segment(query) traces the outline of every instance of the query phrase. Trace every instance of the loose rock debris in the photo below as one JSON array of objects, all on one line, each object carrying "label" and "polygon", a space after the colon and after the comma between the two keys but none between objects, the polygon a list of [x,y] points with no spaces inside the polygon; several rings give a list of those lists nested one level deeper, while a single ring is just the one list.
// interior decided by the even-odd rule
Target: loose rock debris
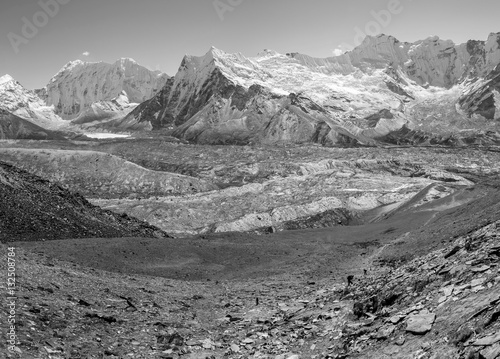
[{"label": "loose rock debris", "polygon": [[[1,349],[10,358],[295,358],[497,358],[500,352],[500,289],[499,254],[500,222],[494,222],[458,238],[446,247],[410,261],[394,269],[386,268],[375,274],[357,278],[351,284],[325,280],[294,284],[276,280],[237,282],[186,282],[153,277],[127,276],[81,267],[18,249],[17,326],[18,344],[15,351],[8,351],[3,341]],[[255,293],[259,293],[259,306],[255,300]],[[7,314],[6,308],[2,307],[3,316]]]}]

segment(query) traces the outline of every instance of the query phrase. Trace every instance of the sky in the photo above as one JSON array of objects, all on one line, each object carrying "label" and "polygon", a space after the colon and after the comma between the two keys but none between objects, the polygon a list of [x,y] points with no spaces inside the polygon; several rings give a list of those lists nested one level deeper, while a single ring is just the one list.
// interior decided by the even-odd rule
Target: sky
[{"label": "sky", "polygon": [[91,62],[103,61],[111,63],[122,57],[130,57],[151,70],[160,70],[172,76],[176,73],[184,55],[204,55],[212,45],[227,52],[240,52],[246,56],[253,56],[265,49],[272,49],[281,53],[298,52],[317,57],[329,57],[358,44],[364,35],[382,33],[394,36],[401,41],[414,42],[434,35],[460,43],[470,39],[486,40],[490,32],[500,32],[500,1],[495,0],[256,0],[0,0],[0,76],[8,73],[28,89],[42,88],[67,62],[78,59]]}]

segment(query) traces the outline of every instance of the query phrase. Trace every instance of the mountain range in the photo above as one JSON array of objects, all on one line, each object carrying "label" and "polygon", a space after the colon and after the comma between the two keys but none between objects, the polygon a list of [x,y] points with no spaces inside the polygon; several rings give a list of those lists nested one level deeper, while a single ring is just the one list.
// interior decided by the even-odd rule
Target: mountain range
[{"label": "mountain range", "polygon": [[315,58],[295,52],[282,54],[267,49],[253,57],[246,57],[241,54],[230,54],[213,47],[203,56],[185,56],[176,75],[171,77],[157,71],[151,71],[129,59],[121,59],[113,64],[73,61],[64,66],[43,89],[32,91],[25,89],[7,74],[0,79],[0,108],[43,128],[50,129],[70,128],[74,131],[160,131],[191,142],[203,144],[244,144],[317,143],[325,145],[371,145],[379,143],[410,144],[474,144],[497,143],[500,112],[500,33],[491,33],[485,42],[473,40],[457,45],[450,41],[432,37],[413,43],[402,42],[388,35],[369,36],[355,49],[342,55],[328,58]]}]

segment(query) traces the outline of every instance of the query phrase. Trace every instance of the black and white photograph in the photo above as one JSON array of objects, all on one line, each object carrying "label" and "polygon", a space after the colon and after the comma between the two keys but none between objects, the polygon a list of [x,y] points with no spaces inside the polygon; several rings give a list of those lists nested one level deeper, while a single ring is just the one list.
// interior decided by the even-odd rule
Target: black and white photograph
[{"label": "black and white photograph", "polygon": [[0,359],[500,359],[500,0],[1,0],[0,11]]}]

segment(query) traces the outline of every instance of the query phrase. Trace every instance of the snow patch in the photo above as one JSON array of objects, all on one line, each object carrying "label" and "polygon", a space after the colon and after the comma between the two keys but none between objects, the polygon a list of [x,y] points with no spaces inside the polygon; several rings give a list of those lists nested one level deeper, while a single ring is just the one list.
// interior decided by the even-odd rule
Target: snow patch
[{"label": "snow patch", "polygon": [[0,85],[3,85],[5,83],[10,82],[15,80],[9,75],[7,74],[1,77],[0,78]]}]

